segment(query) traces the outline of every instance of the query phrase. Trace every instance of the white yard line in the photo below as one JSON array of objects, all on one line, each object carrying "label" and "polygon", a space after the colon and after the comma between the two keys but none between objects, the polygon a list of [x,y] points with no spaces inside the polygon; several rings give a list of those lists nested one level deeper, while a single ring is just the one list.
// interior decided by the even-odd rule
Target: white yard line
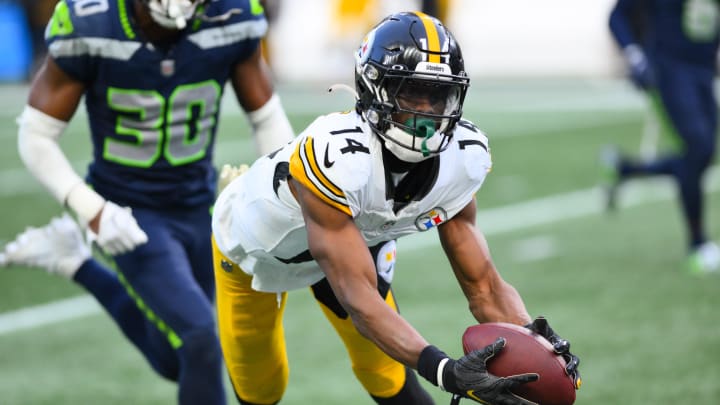
[{"label": "white yard line", "polygon": [[[591,188],[542,198],[481,211],[478,215],[478,224],[486,236],[491,236],[601,213],[603,209],[601,189]],[[0,336],[19,331],[62,322],[100,313],[101,309],[91,296],[83,295],[0,314]],[[623,206],[630,207],[674,198],[673,189],[668,181],[648,181],[630,186],[623,190],[622,197]],[[425,248],[439,244],[435,232],[427,232],[410,236],[399,241],[400,249],[404,251]],[[720,167],[714,166],[707,175],[708,192],[720,191]]]},{"label": "white yard line", "polygon": [[25,308],[0,314],[0,335],[7,334],[19,331],[71,320],[98,313],[102,310],[93,298],[87,294],[40,305]]}]

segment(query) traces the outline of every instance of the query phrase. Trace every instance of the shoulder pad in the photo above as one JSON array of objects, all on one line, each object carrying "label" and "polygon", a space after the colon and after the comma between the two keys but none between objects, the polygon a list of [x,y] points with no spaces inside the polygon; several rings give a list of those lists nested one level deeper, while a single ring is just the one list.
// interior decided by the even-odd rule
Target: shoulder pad
[{"label": "shoulder pad", "polygon": [[199,12],[210,18],[226,15],[229,18],[208,23],[213,24],[226,25],[241,21],[254,20],[266,20],[264,9],[259,0],[216,0],[207,3],[204,9]]},{"label": "shoulder pad", "polygon": [[127,35],[122,36],[115,32],[115,28],[121,27],[123,20],[130,36],[135,36],[129,24],[129,16],[125,1],[98,0],[94,1],[79,1],[61,0],[57,4],[45,31],[46,42],[50,42],[58,37],[94,37],[126,39]]},{"label": "shoulder pad", "polygon": [[356,191],[369,181],[371,166],[370,138],[365,131],[365,127],[355,113],[334,113],[319,118],[299,135],[300,140],[290,159],[290,174],[326,202],[352,216],[345,193]]}]

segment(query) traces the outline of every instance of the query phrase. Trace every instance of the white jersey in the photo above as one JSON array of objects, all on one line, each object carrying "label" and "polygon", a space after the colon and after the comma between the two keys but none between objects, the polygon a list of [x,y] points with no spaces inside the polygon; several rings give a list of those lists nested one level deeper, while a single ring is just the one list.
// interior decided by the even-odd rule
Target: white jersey
[{"label": "white jersey", "polygon": [[288,186],[287,180],[290,175],[330,205],[350,215],[369,246],[417,232],[428,231],[453,217],[473,199],[492,166],[487,137],[468,120],[459,123],[448,146],[439,156],[421,162],[398,183],[383,163],[381,141],[359,114],[354,111],[321,116],[293,141],[278,151],[257,160],[245,174],[236,179],[223,190],[215,205],[212,226],[218,249],[253,277],[252,287],[257,291],[278,292],[309,286],[323,278],[324,274],[310,255],[303,215]]}]

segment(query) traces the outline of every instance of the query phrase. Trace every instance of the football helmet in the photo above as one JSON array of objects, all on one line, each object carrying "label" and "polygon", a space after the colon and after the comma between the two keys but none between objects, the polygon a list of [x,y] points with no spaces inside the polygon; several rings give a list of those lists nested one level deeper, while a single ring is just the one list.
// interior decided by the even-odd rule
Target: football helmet
[{"label": "football helmet", "polygon": [[462,107],[469,83],[469,78],[464,69],[464,62],[460,48],[452,34],[438,19],[420,12],[403,12],[387,16],[367,34],[356,53],[355,84],[358,99],[357,108],[369,123],[374,132],[384,140],[385,147],[401,160],[408,162],[418,162],[438,154],[448,146],[454,129],[462,114]]},{"label": "football helmet", "polygon": [[181,30],[185,28],[190,20],[194,18],[199,6],[210,0],[142,0],[148,9],[150,15],[155,22],[164,28]]}]

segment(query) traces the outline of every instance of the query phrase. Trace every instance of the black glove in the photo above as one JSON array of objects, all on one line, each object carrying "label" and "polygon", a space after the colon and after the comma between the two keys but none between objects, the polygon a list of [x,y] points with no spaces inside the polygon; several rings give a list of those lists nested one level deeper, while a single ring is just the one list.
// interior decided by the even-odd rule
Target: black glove
[{"label": "black glove", "polygon": [[[458,403],[460,398],[468,398],[480,403],[492,405],[538,405],[535,403],[524,399],[513,394],[510,390],[522,384],[538,380],[539,374],[531,373],[505,377],[499,377],[489,373],[485,363],[504,347],[506,342],[504,338],[498,338],[495,342],[480,350],[473,351],[458,360],[449,359],[443,352],[433,346],[428,346],[421,354],[418,364],[418,370],[421,375],[445,390],[454,394],[452,403]],[[437,368],[446,358],[447,360],[442,370],[442,381],[437,381]],[[435,367],[430,366],[435,363]]]},{"label": "black glove", "polygon": [[575,389],[579,389],[582,383],[582,380],[578,368],[580,362],[579,358],[570,352],[570,343],[566,340],[557,335],[549,325],[545,317],[539,316],[532,323],[525,325],[525,327],[542,336],[548,341],[550,342],[553,347],[554,352],[562,356],[566,362],[566,373],[572,378]]}]

